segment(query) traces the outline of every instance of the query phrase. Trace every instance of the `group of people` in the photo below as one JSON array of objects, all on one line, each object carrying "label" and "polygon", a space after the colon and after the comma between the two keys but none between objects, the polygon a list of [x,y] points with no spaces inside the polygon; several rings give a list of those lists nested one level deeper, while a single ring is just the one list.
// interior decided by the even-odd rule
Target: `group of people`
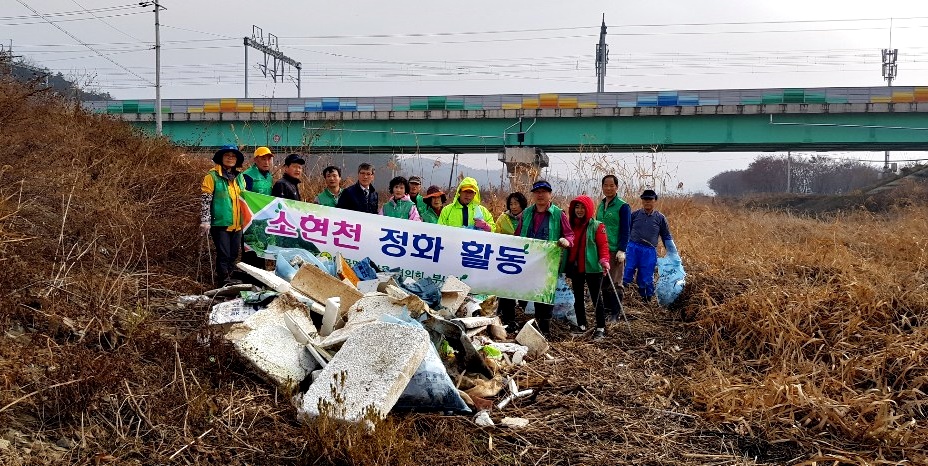
[{"label": "group of people", "polygon": [[[507,210],[494,220],[491,212],[482,205],[477,180],[468,177],[461,180],[450,203],[439,186],[432,185],[421,195],[422,179],[417,176],[392,178],[389,185],[390,198],[381,204],[373,184],[375,169],[370,163],[361,163],[358,168],[356,184],[341,188],[341,169],[330,165],[321,172],[326,186],[312,201],[318,204],[366,213],[556,242],[564,250],[558,272],[566,274],[573,288],[578,333],[588,331],[584,294],[587,290],[595,308],[594,340],[604,338],[607,320],[618,320],[624,316],[621,290],[634,283],[645,301],[653,299],[658,240],[669,253],[677,253],[665,216],[655,209],[656,192],[647,188],[641,195],[642,207],[635,211],[618,195],[618,177],[609,174],[602,178],[602,197],[597,205],[589,195],[576,196],[565,211],[552,202],[553,188],[547,180],[537,180],[531,187],[532,205],[520,191],[509,194],[506,201]],[[274,183],[271,171],[273,154],[267,147],[259,147],[254,154],[254,164],[241,172],[244,156],[235,146],[224,146],[213,155],[215,167],[208,172],[202,183],[201,230],[211,236],[217,251],[216,275],[225,284],[237,282],[231,277],[242,242],[242,219],[238,199],[243,190],[301,201],[299,185],[305,160],[295,153],[285,158],[282,177]],[[515,331],[515,299],[500,298],[499,313],[508,330]],[[553,304],[535,303],[538,328],[545,334],[549,333]],[[253,253],[244,252],[241,261],[260,267],[265,263]]]}]

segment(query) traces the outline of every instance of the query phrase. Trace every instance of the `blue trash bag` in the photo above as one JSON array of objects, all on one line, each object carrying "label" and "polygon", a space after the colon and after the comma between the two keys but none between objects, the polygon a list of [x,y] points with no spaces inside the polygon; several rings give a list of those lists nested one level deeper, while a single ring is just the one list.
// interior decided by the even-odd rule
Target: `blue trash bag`
[{"label": "blue trash bag", "polygon": [[281,278],[289,282],[296,273],[299,267],[292,264],[293,260],[298,257],[305,263],[311,264],[319,268],[329,274],[334,276],[334,263],[329,260],[324,260],[317,257],[308,251],[297,248],[287,248],[269,247],[268,252],[274,254],[276,262],[276,266],[275,273]]},{"label": "blue trash bag", "polygon": [[377,280],[377,267],[373,263],[369,257],[366,257],[355,264],[352,268],[355,273],[361,281],[373,280]]},{"label": "blue trash bag", "polygon": [[402,288],[420,298],[432,308],[436,308],[440,305],[441,297],[441,293],[439,285],[433,280],[427,277],[419,280],[412,284],[405,284],[401,276],[395,276],[395,278]]},{"label": "blue trash bag", "polygon": [[572,288],[568,286],[565,274],[561,274],[558,278],[552,315],[554,319],[566,320],[572,324],[577,325],[576,313],[574,308],[575,300]]},{"label": "blue trash bag", "polygon": [[666,307],[673,303],[679,296],[682,292],[685,285],[685,279],[686,275],[682,263],[681,257],[676,253],[669,253],[662,257],[657,259],[657,265],[659,273],[659,277],[656,284],[656,292],[658,303],[662,306]]},{"label": "blue trash bag", "polygon": [[[421,411],[436,411],[466,413],[471,413],[470,409],[460,396],[456,387],[448,373],[435,346],[430,343],[428,353],[410,380],[394,407],[395,409]],[[408,317],[401,318],[385,315],[380,319],[385,322],[422,328],[421,323]]]}]

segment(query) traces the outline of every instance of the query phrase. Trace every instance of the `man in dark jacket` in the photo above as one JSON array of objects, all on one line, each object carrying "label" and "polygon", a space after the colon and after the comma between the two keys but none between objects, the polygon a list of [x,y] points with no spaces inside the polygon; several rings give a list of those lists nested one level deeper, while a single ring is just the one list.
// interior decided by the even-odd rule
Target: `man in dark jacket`
[{"label": "man in dark jacket", "polygon": [[353,185],[345,189],[340,196],[336,207],[354,211],[374,214],[378,214],[379,206],[379,200],[377,191],[372,185],[375,171],[373,166],[368,163],[361,163],[358,168],[358,181]]},{"label": "man in dark jacket", "polygon": [[300,178],[305,160],[297,154],[291,154],[286,157],[284,164],[284,172],[282,178],[275,183],[272,189],[271,195],[282,198],[298,201],[302,201],[299,189]]}]

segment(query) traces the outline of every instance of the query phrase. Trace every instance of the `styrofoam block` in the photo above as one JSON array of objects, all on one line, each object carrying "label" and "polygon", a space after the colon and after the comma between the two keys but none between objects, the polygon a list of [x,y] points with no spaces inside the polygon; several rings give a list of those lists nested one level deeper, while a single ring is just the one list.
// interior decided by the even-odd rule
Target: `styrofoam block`
[{"label": "styrofoam block", "polygon": [[408,316],[408,312],[404,306],[395,304],[393,298],[384,294],[370,294],[363,297],[351,305],[346,315],[347,321],[344,327],[331,332],[319,345],[324,348],[329,348],[344,343],[355,330],[366,325],[380,320],[381,316],[388,315],[395,317],[403,317]]},{"label": "styrofoam block", "polygon": [[440,289],[442,298],[440,302],[443,307],[445,307],[450,314],[454,315],[464,302],[468,294],[471,290],[471,287],[460,280],[456,277],[452,276],[448,276]]},{"label": "styrofoam block", "polygon": [[385,417],[394,405],[428,352],[430,343],[428,334],[423,328],[380,322],[374,322],[357,329],[305,393],[300,413],[302,418],[314,418],[320,415],[320,405],[328,406],[325,412],[329,416],[349,422],[362,421],[368,409],[381,418]]},{"label": "styrofoam block", "polygon": [[297,342],[286,327],[275,325],[266,325],[246,332],[240,339],[233,340],[233,344],[237,351],[265,378],[279,386],[283,390],[292,391],[317,365],[311,354],[306,350],[304,345]]},{"label": "styrofoam block", "polygon": [[316,267],[309,265],[304,265],[296,273],[290,283],[292,288],[323,304],[330,297],[339,297],[341,312],[345,314],[351,305],[364,295],[351,284],[346,284]]},{"label": "styrofoam block", "polygon": [[336,297],[333,297],[326,300],[325,309],[323,316],[321,328],[319,332],[320,336],[327,336],[334,331],[336,322],[339,318],[340,302],[340,298]]},{"label": "styrofoam block", "polygon": [[540,357],[548,351],[549,345],[544,336],[532,325],[534,320],[533,319],[526,322],[516,337],[517,342],[529,348],[529,355],[534,358]]},{"label": "styrofoam block", "polygon": [[465,328],[470,329],[492,325],[498,323],[494,317],[467,317],[463,318],[459,318],[451,319],[453,321],[460,322]]}]

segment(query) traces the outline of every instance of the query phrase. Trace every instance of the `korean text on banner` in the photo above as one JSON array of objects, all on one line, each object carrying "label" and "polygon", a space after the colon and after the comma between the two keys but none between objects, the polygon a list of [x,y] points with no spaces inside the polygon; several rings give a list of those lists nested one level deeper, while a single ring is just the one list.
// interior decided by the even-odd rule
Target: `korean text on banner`
[{"label": "korean text on banner", "polygon": [[248,247],[260,256],[273,259],[277,248],[300,248],[315,252],[340,253],[352,262],[368,257],[381,267],[402,269],[407,276],[439,278],[453,274],[472,287],[472,292],[552,304],[555,293],[561,250],[555,242],[537,240],[380,216],[283,199],[244,191],[242,197],[245,225],[244,238]]}]

